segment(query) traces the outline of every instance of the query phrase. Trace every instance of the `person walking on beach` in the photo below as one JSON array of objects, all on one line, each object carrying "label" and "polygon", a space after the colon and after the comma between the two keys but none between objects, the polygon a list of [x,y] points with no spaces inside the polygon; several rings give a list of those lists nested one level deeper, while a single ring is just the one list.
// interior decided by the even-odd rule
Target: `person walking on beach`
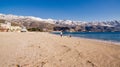
[{"label": "person walking on beach", "polygon": [[61,30],[60,34],[61,38],[63,36],[63,32]]},{"label": "person walking on beach", "polygon": [[72,37],[70,33],[69,36],[70,37]]}]

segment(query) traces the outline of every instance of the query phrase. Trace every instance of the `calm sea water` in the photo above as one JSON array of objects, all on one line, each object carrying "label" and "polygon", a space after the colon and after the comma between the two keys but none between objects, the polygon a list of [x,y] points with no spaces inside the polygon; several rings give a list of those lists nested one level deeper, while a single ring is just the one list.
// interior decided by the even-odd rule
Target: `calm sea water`
[{"label": "calm sea water", "polygon": [[[80,37],[92,39],[96,39],[108,41],[119,42],[120,42],[120,32],[64,32],[63,35],[68,36],[68,35],[72,35],[74,37]],[[57,32],[53,34],[58,34],[59,36],[59,32]]]}]

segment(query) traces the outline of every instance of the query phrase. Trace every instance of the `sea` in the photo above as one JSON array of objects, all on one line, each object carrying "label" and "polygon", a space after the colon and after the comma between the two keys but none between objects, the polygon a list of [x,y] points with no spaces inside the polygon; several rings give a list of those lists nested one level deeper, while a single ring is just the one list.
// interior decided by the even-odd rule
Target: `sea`
[{"label": "sea", "polygon": [[[77,37],[80,38],[78,37],[82,38],[95,39],[104,41],[108,41],[120,43],[120,32],[63,32],[63,36],[67,36],[71,35],[73,37]],[[55,32],[52,34],[55,34],[59,35],[61,33],[59,32]]]}]

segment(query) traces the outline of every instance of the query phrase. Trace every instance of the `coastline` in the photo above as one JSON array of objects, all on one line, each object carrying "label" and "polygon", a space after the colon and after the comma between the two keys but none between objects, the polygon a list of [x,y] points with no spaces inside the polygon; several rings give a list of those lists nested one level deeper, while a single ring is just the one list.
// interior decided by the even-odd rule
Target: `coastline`
[{"label": "coastline", "polygon": [[[111,40],[105,40],[92,38],[88,38],[82,37],[72,36],[72,38],[80,38],[90,40],[98,41],[111,44],[116,45],[120,45],[120,42]],[[49,34],[55,34],[53,33],[55,32],[51,33]],[[65,36],[67,37],[67,35],[62,35]],[[58,36],[60,35],[56,34],[54,35],[58,35]],[[57,32],[55,33],[60,33],[58,32]]]},{"label": "coastline", "polygon": [[61,37],[57,35],[43,32],[26,32],[22,33],[10,32],[0,32],[0,65],[1,63],[0,67],[14,67],[18,66],[23,67],[44,67],[75,67],[73,66],[80,67],[120,67],[120,46],[111,44],[109,43],[105,43],[100,41],[89,39],[80,38],[72,37],[71,38],[66,36]]},{"label": "coastline", "polygon": [[[106,43],[108,46],[108,44],[111,45],[115,45],[120,46],[120,42],[111,41],[105,40],[95,39],[91,38],[93,39],[81,37],[75,37],[73,36],[70,38],[81,39],[93,41],[104,43]],[[69,36],[65,36],[67,35],[63,36],[64,37],[68,37],[69,39]],[[57,34],[52,34],[55,35],[60,36]],[[51,34],[51,33],[50,32],[50,34]]]},{"label": "coastline", "polygon": [[106,40],[95,39],[91,38],[93,39],[81,37],[72,37],[74,38],[78,38],[90,40],[101,42],[108,43],[114,45],[119,45],[120,47],[120,42],[111,41],[109,40],[110,41]]}]

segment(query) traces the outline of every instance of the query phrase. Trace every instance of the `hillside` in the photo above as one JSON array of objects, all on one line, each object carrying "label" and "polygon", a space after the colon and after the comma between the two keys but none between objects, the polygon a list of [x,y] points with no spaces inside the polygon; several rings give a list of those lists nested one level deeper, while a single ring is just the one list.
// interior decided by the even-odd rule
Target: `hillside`
[{"label": "hillside", "polygon": [[116,32],[120,31],[120,21],[115,21],[117,20],[113,21],[97,22],[88,22],[76,21],[66,20],[62,20],[46,19],[42,19],[37,17],[29,16],[22,16],[10,15],[0,14],[0,20],[1,18],[0,22],[4,22],[3,20],[9,21],[10,22],[14,25],[25,26],[28,30],[33,31],[61,31],[59,30],[68,31],[80,31],[84,32],[82,31],[87,32]]}]

